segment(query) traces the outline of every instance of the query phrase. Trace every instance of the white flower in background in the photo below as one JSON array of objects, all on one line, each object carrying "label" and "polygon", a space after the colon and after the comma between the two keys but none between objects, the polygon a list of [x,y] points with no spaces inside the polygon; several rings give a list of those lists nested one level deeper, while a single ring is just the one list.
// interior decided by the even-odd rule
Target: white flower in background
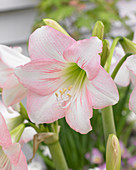
[{"label": "white flower in background", "polygon": [[28,165],[28,170],[45,170],[41,164],[39,163],[41,162],[35,161],[34,161],[29,164]]},{"label": "white flower in background", "polygon": [[128,116],[127,117],[127,122],[130,123],[134,122],[134,128],[136,128],[136,114],[134,112],[130,112]]},{"label": "white flower in background", "polygon": [[52,158],[50,151],[48,147],[43,145],[40,145],[40,149],[43,150],[43,155],[45,156],[49,156],[47,157]]}]

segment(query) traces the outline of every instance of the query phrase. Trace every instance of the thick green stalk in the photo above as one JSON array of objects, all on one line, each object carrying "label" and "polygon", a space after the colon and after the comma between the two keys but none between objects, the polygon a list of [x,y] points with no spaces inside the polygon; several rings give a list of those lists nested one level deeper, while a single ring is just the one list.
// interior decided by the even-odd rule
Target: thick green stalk
[{"label": "thick green stalk", "polygon": [[55,164],[56,170],[68,170],[68,168],[64,155],[61,147],[59,141],[56,142],[52,144],[49,144],[48,146],[50,150],[53,160],[54,164]]},{"label": "thick green stalk", "polygon": [[116,136],[116,131],[115,126],[113,114],[112,106],[107,106],[109,107],[104,108],[100,111],[102,111],[102,119],[104,131],[105,140],[107,143],[107,141],[109,134],[115,134]]}]

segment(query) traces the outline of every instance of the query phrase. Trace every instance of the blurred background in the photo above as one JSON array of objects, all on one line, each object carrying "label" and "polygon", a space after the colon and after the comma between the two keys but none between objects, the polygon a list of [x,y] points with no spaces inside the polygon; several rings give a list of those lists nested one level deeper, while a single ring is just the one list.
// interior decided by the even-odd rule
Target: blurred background
[{"label": "blurred background", "polygon": [[[61,24],[71,36],[77,40],[90,37],[94,25],[96,21],[100,20],[104,23],[105,29],[105,38],[111,42],[117,36],[126,36],[132,40],[134,32],[136,28],[136,0],[66,0],[0,0],[0,44],[4,44],[10,46],[21,46],[23,50],[23,55],[29,56],[27,49],[28,40],[31,33],[36,29],[44,24],[42,20],[44,18],[50,18],[55,20]],[[66,124],[64,118],[59,121],[61,125],[60,141],[69,166],[73,170],[86,170],[89,168],[93,168],[97,166],[103,166],[105,161],[105,146],[102,124],[101,115],[99,110],[94,110],[94,115],[91,121],[93,129],[88,135],[81,135],[75,132]],[[136,167],[129,165],[129,159],[136,156],[136,117],[128,108],[128,102],[130,94],[132,90],[131,85],[127,87],[119,87],[119,91],[121,99],[118,104],[114,106],[114,114],[117,131],[117,135],[120,139],[122,144],[122,158],[124,170],[136,169]],[[43,144],[42,144],[34,161],[29,166],[29,170],[45,170],[45,164],[47,169],[54,170],[54,166],[52,162],[48,148]],[[29,160],[32,155],[31,142],[29,145],[25,145],[24,150]],[[94,152],[97,156],[93,161],[92,156]],[[40,159],[41,156],[44,160]]]}]

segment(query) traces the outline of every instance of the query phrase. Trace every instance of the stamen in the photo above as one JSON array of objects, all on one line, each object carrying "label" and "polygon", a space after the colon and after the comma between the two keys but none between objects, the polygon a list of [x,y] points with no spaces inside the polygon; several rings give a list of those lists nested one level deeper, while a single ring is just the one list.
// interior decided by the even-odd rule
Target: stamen
[{"label": "stamen", "polygon": [[60,89],[59,91],[62,96],[63,94],[63,93]]},{"label": "stamen", "polygon": [[73,88],[72,87],[71,85],[70,88],[66,89],[68,88],[63,88],[63,90],[59,90],[59,93],[55,92],[56,98],[60,106],[60,107],[64,108],[68,106],[70,102],[70,100],[72,97],[72,95],[67,92],[71,91],[69,89]]},{"label": "stamen", "polygon": [[67,96],[71,98],[72,96],[68,93],[67,92]]},{"label": "stamen", "polygon": [[69,92],[71,90],[72,86],[71,84],[68,88]]},{"label": "stamen", "polygon": [[58,93],[57,92],[55,93],[56,97],[58,97]]}]

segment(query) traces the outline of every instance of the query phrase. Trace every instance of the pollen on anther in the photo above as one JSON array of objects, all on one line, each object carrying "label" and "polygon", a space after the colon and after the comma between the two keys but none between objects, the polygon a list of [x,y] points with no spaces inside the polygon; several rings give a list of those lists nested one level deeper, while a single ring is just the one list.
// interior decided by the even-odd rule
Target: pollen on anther
[{"label": "pollen on anther", "polygon": [[71,96],[68,92],[67,95],[68,97],[72,97]]},{"label": "pollen on anther", "polygon": [[57,92],[55,93],[56,97],[58,97],[58,93]]}]

